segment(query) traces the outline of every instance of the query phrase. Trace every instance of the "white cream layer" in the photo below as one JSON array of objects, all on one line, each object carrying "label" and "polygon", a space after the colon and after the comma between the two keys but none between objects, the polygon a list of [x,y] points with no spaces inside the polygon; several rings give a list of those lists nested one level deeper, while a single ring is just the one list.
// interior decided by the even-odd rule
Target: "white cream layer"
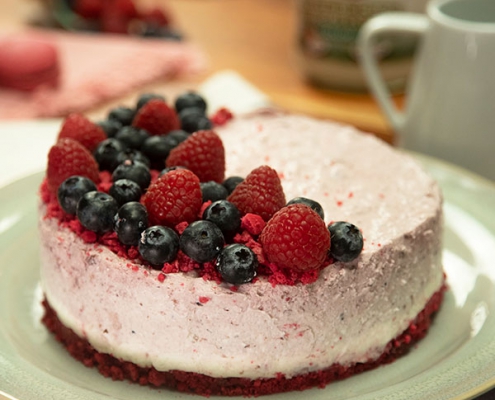
[{"label": "white cream layer", "polygon": [[152,366],[161,371],[174,369],[201,373],[215,377],[272,377],[281,372],[289,377],[327,367],[335,363],[345,365],[374,359],[381,354],[386,344],[404,330],[442,283],[441,248],[442,221],[441,196],[438,186],[410,157],[394,150],[377,139],[349,127],[299,116],[263,113],[236,119],[218,131],[223,140],[227,155],[227,175],[247,175],[249,171],[263,164],[271,165],[280,173],[287,198],[305,196],[320,201],[325,211],[327,221],[345,220],[360,226],[365,239],[365,247],[360,257],[350,264],[336,263],[326,268],[314,284],[274,287],[262,279],[253,284],[241,285],[236,293],[228,285],[205,281],[190,274],[168,274],[163,284],[157,280],[158,272],[143,269],[133,270],[131,262],[121,259],[104,247],[86,244],[68,230],[59,228],[57,221],[40,218],[41,258],[41,280],[47,299],[63,323],[85,338],[98,350],[143,366]]}]

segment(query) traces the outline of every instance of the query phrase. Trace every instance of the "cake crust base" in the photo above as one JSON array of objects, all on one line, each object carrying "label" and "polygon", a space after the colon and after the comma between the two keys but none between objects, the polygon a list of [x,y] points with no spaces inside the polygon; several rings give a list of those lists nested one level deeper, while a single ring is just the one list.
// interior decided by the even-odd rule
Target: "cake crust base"
[{"label": "cake crust base", "polygon": [[409,325],[405,331],[386,345],[385,350],[377,360],[345,366],[335,364],[323,370],[302,374],[288,379],[282,374],[270,379],[222,378],[216,378],[197,373],[174,370],[170,371],[158,371],[152,367],[140,367],[133,363],[118,359],[109,354],[100,353],[93,348],[86,339],[79,337],[71,329],[64,326],[46,299],[42,302],[46,312],[42,321],[73,357],[88,367],[96,367],[101,374],[114,380],[128,380],[143,385],[148,385],[156,387],[166,387],[181,392],[197,394],[208,397],[212,395],[229,396],[258,396],[283,392],[300,391],[315,387],[323,388],[329,383],[347,378],[354,375],[392,362],[409,351],[411,347],[425,336],[436,313],[439,309],[447,286],[443,285],[429,300],[425,307]]}]

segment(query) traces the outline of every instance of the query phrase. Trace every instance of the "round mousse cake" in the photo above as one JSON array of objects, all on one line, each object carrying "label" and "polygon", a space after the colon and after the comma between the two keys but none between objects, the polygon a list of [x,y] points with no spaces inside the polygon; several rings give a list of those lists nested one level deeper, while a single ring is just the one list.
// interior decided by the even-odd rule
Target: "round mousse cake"
[{"label": "round mousse cake", "polygon": [[[445,287],[442,265],[442,195],[436,182],[408,155],[398,151],[374,137],[346,125],[268,110],[222,120],[212,129],[222,143],[225,156],[225,173],[218,180],[233,176],[245,178],[261,166],[276,172],[287,202],[300,196],[317,202],[323,210],[324,230],[339,220],[358,228],[362,238],[362,250],[352,258],[338,257],[329,250],[338,242],[330,232],[320,261],[307,261],[320,250],[312,238],[313,228],[295,239],[293,253],[278,241],[276,222],[285,217],[289,234],[300,232],[297,212],[310,207],[285,206],[265,217],[237,201],[236,187],[228,198],[241,209],[241,227],[224,242],[245,245],[255,254],[257,269],[245,283],[230,281],[218,273],[219,257],[203,262],[192,260],[181,246],[175,258],[160,264],[147,262],[139,246],[120,243],[115,231],[95,232],[83,226],[77,217],[61,210],[48,177],[41,187],[40,205],[41,281],[45,297],[45,324],[77,359],[110,377],[206,395],[259,395],[321,386],[394,360],[427,333],[432,317],[440,305]],[[149,225],[160,225],[151,209],[161,202],[150,196],[161,177],[152,168],[150,185],[139,200],[150,212]],[[112,182],[108,171],[100,171],[95,183],[99,191],[108,192]],[[190,220],[169,225],[183,241],[185,230],[196,223]],[[271,204],[273,199],[253,189],[255,200],[264,205]],[[197,221],[211,201],[202,202]],[[173,149],[163,167],[172,164]],[[292,221],[288,209],[297,211]]]}]

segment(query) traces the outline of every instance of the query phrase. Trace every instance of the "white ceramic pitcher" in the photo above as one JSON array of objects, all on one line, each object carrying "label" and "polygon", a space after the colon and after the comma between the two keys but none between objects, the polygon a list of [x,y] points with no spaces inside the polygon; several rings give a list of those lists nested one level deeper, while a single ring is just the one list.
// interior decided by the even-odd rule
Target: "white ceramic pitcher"
[{"label": "white ceramic pitcher", "polygon": [[[426,15],[407,13],[384,13],[370,19],[362,28],[359,35],[358,44],[362,64],[371,90],[398,135],[398,145],[407,149],[424,153],[456,163],[495,181],[495,0],[433,0],[427,7]],[[393,102],[379,70],[373,51],[373,43],[377,36],[399,32],[417,33],[423,37],[416,56],[413,72],[406,91],[406,104],[404,112],[399,111]]]}]

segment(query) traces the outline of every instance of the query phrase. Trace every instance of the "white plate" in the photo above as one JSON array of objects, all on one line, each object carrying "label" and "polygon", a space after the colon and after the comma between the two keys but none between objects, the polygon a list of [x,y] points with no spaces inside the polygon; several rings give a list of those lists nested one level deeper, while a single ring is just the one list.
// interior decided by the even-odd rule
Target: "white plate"
[{"label": "white plate", "polygon": [[[420,159],[439,182],[444,190],[446,223],[444,262],[450,289],[429,334],[411,353],[391,364],[320,389],[268,396],[274,400],[296,400],[303,396],[313,400],[334,399],[395,399],[465,399],[484,392],[495,385],[495,185],[456,168],[430,159]],[[51,399],[55,400],[146,399],[172,400],[199,398],[162,389],[158,390],[123,382],[113,382],[72,359],[39,322],[40,313],[38,283],[38,246],[36,226],[36,194],[41,175],[37,174],[18,181],[0,190],[0,390],[20,400]]]}]

